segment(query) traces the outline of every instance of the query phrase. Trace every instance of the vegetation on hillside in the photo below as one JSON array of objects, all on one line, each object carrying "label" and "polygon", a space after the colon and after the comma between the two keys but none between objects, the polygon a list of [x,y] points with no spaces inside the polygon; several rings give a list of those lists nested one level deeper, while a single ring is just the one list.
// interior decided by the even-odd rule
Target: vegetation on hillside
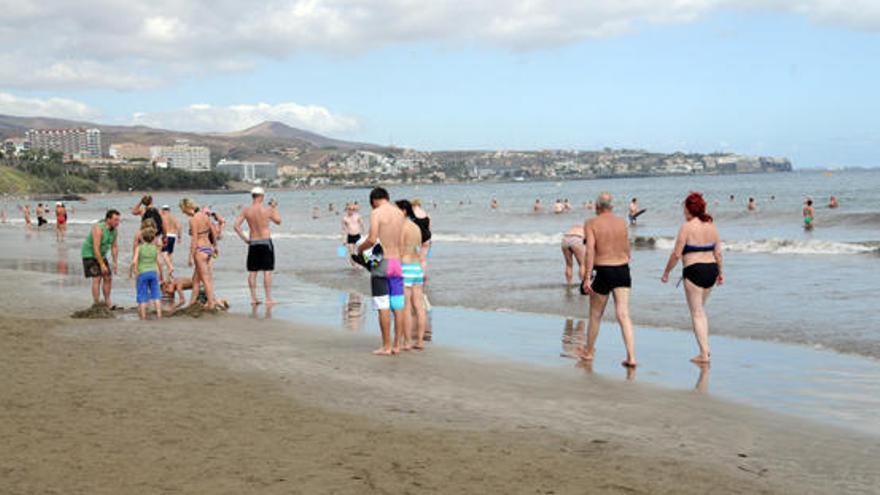
[{"label": "vegetation on hillside", "polygon": [[203,172],[195,173],[174,169],[161,169],[148,165],[141,165],[134,168],[123,168],[115,167],[102,172],[76,162],[63,163],[61,152],[25,151],[14,157],[0,155],[0,192],[16,194],[33,193],[56,193],[60,194],[91,193],[102,191],[209,189],[219,189],[225,187],[229,179],[228,175],[217,172]]}]

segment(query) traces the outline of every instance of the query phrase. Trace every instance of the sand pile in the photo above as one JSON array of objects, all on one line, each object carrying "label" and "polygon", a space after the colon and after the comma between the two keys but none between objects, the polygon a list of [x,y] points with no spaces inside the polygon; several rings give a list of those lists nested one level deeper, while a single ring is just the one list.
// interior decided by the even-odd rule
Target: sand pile
[{"label": "sand pile", "polygon": [[71,314],[71,318],[82,319],[111,319],[116,317],[114,313],[105,305],[101,304],[93,304],[90,308],[77,311]]},{"label": "sand pile", "polygon": [[181,317],[200,318],[206,315],[216,315],[221,313],[221,309],[217,308],[211,309],[207,309],[201,305],[197,304],[176,310],[168,316]]}]

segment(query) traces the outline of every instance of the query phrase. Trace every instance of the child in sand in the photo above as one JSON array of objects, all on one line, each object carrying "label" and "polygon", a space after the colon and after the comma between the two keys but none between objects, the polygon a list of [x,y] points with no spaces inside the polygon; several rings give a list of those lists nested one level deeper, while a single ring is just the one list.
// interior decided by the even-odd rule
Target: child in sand
[{"label": "child in sand", "polygon": [[147,307],[150,302],[154,303],[157,316],[160,320],[162,316],[161,301],[161,294],[159,288],[159,273],[158,258],[159,250],[155,242],[157,231],[153,228],[145,228],[140,233],[141,243],[136,247],[133,258],[130,273],[137,271],[137,296],[138,312],[142,320],[147,320]]},{"label": "child in sand", "polygon": [[[193,289],[192,277],[179,277],[172,280],[167,280],[161,284],[161,288],[163,296],[171,300],[172,305],[176,308],[180,308],[186,304],[185,291]],[[228,309],[229,305],[228,301],[224,299],[215,298],[219,306],[223,309]],[[179,296],[180,302],[175,304],[176,296]],[[198,301],[204,303],[201,293]]]}]

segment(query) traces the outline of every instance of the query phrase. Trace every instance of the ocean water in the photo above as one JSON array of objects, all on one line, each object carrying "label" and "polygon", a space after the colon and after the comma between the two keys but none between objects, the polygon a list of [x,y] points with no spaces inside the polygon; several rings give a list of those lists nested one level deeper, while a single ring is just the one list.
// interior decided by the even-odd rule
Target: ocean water
[{"label": "ocean water", "polygon": [[[593,214],[580,206],[603,190],[611,192],[621,215],[633,196],[648,210],[630,232],[637,243],[632,262],[634,283],[631,310],[636,325],[690,333],[690,320],[681,288],[658,281],[682,219],[681,202],[689,191],[704,192],[725,244],[726,284],[714,290],[708,307],[711,334],[809,345],[816,348],[880,358],[880,314],[876,307],[880,271],[880,171],[823,172],[809,171],[781,174],[621,179],[581,181],[391,187],[392,198],[421,198],[434,220],[434,245],[430,259],[428,293],[434,306],[584,318],[587,312],[587,299],[564,286],[562,255],[559,246],[562,232]],[[339,213],[328,212],[329,203],[340,209],[347,201],[359,201],[364,217],[369,217],[368,188],[272,192],[279,202],[284,223],[275,230],[278,275],[323,288],[368,293],[368,282],[364,272],[349,269],[346,260],[336,256],[341,237]],[[216,266],[218,282],[236,298],[243,296],[244,246],[230,230],[237,206],[249,203],[248,195],[197,195],[193,199],[225,215],[230,223],[221,245],[221,257]],[[106,195],[75,205],[69,245],[78,245],[90,223],[108,206],[126,210],[138,200],[134,195]],[[556,198],[569,198],[575,211],[563,214],[531,212],[536,197],[550,210]],[[816,201],[816,228],[809,232],[802,229],[801,206],[807,195]],[[137,219],[126,214],[122,232],[123,260],[127,259]],[[177,204],[181,194],[156,194],[157,204]],[[15,226],[21,221],[11,199],[4,204]],[[176,261],[184,273],[186,241],[180,243]],[[842,205],[834,211],[824,206],[832,193]],[[745,211],[749,196],[757,200],[758,212]],[[276,299],[289,298],[285,285],[277,286]],[[488,202],[496,197],[501,208],[491,211]],[[320,207],[320,218],[312,219],[311,208]]]}]

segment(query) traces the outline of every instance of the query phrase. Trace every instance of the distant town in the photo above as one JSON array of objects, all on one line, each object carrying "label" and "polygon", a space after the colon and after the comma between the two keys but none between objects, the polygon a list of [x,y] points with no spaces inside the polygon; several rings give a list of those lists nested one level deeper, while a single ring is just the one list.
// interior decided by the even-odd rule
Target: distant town
[{"label": "distant town", "polygon": [[[785,158],[743,156],[730,153],[658,153],[639,150],[604,149],[597,151],[562,150],[520,151],[442,151],[430,152],[332,140],[273,122],[267,122],[238,133],[214,134],[175,133],[171,131],[115,128],[106,133],[98,127],[30,128],[21,135],[4,137],[0,151],[6,159],[42,152],[60,153],[65,166],[83,168],[93,173],[106,174],[118,169],[173,169],[191,173],[220,172],[236,181],[282,187],[351,186],[376,183],[451,183],[493,181],[522,181],[703,174],[724,174],[791,171],[791,163]],[[145,142],[155,135],[156,142]]]}]

